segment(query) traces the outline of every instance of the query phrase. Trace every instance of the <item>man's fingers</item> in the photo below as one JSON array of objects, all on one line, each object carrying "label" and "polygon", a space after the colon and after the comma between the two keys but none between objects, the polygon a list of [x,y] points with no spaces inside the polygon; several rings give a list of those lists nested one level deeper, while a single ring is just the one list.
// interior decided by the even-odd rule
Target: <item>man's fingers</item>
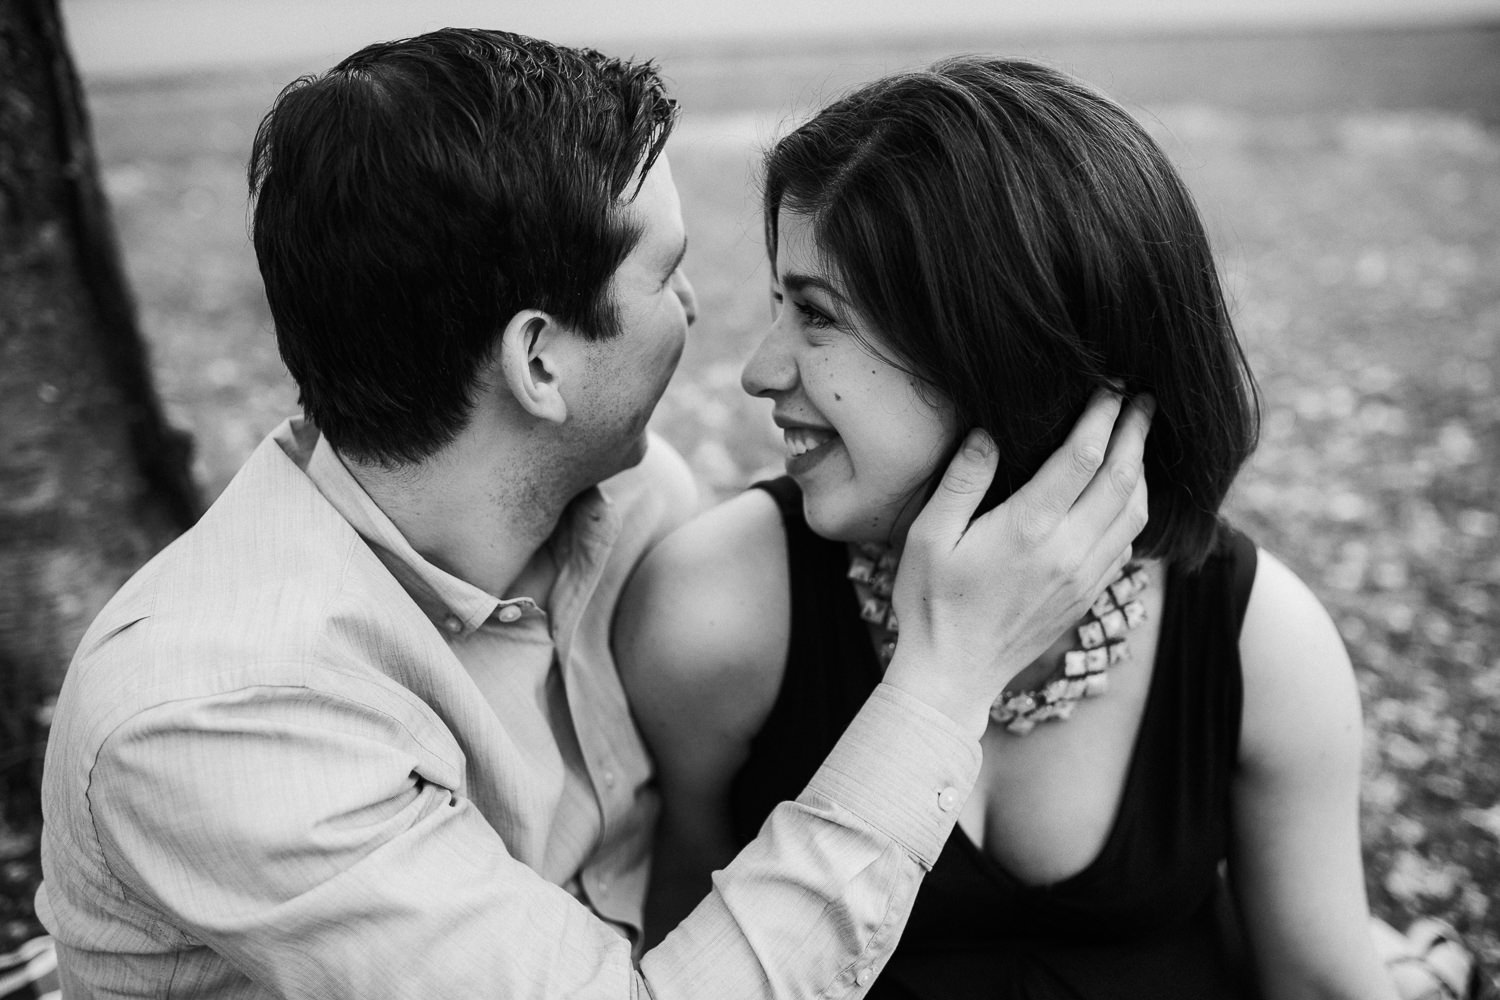
[{"label": "man's fingers", "polygon": [[1093,480],[1106,458],[1113,429],[1121,410],[1122,398],[1109,390],[1099,390],[1094,395],[1062,446],[1047,459],[1034,477],[1018,489],[1010,501],[1022,507],[1021,523],[1032,527],[1044,534],[1062,520]]},{"label": "man's fingers", "polygon": [[1101,470],[1091,483],[1086,486],[1070,515],[1070,521],[1086,532],[1092,526],[1101,531],[1115,522],[1121,515],[1129,512],[1133,504],[1145,504],[1142,492],[1144,447],[1155,406],[1154,398],[1144,394],[1125,406],[1114,426]]},{"label": "man's fingers", "polygon": [[1091,598],[1118,577],[1120,570],[1132,556],[1134,542],[1146,526],[1148,517],[1148,487],[1142,467],[1144,445],[1155,403],[1150,397],[1140,397],[1124,408],[1116,422],[1104,464],[1067,517],[1067,534],[1077,543],[1087,543],[1078,576],[1079,580],[1097,579]]},{"label": "man's fingers", "polygon": [[993,440],[983,429],[973,429],[969,434],[946,470],[933,496],[928,500],[913,527],[912,532],[928,533],[955,541],[963,534],[990,485],[998,465],[998,453]]},{"label": "man's fingers", "polygon": [[1148,516],[1148,492],[1144,477],[1139,477],[1129,499],[1118,509],[1114,518],[1103,531],[1093,553],[1109,560],[1098,563],[1099,590],[1116,579],[1124,565],[1130,561],[1134,553],[1133,543],[1146,525]]}]

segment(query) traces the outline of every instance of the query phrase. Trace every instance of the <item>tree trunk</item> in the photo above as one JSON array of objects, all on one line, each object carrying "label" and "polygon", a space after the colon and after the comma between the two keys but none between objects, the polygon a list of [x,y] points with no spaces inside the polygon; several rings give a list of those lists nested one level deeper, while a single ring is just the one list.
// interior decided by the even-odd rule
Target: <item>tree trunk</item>
[{"label": "tree trunk", "polygon": [[64,41],[57,0],[0,0],[0,749],[5,813],[0,813],[0,835],[30,824],[14,812],[34,800],[47,698],[54,693],[84,628],[126,577],[195,519],[201,505],[188,471],[189,439],[166,425],[156,396],[99,177],[80,86]]}]

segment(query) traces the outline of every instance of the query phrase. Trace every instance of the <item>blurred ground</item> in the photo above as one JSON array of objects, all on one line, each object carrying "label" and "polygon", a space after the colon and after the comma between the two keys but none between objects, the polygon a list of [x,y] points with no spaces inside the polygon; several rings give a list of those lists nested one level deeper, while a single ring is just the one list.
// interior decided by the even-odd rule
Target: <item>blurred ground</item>
[{"label": "blurred ground", "polygon": [[[1364,834],[1374,907],[1399,927],[1426,913],[1454,922],[1500,967],[1500,540],[1496,500],[1500,466],[1500,268],[1500,21],[1487,27],[1103,38],[1011,35],[921,39],[895,47],[840,45],[769,50],[737,43],[661,54],[687,111],[670,151],[693,241],[688,266],[704,316],[656,420],[712,493],[732,492],[779,458],[765,407],[738,392],[738,371],[767,313],[754,187],[758,151],[787,121],[851,83],[950,51],[996,51],[1045,58],[1106,88],[1138,112],[1179,164],[1211,225],[1241,333],[1264,392],[1267,417],[1262,447],[1238,486],[1231,506],[1239,523],[1298,570],[1332,610],[1356,659],[1368,723]],[[317,64],[200,76],[95,80],[89,88],[100,152],[162,393],[172,418],[198,438],[197,476],[214,495],[262,435],[295,405],[278,360],[245,231],[243,161],[256,122],[282,83]]]}]

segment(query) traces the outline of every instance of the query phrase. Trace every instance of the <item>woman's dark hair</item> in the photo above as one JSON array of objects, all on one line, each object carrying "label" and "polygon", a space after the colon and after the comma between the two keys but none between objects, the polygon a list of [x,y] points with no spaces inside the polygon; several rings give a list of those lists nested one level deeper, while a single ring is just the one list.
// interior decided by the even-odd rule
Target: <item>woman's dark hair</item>
[{"label": "woman's dark hair", "polygon": [[1128,396],[1151,392],[1159,404],[1147,443],[1145,466],[1151,519],[1136,551],[1196,567],[1217,540],[1219,505],[1259,435],[1257,391],[1229,318],[1208,242],[1190,195],[1161,149],[1121,107],[1061,73],[1030,62],[969,57],[877,81],[830,105],[777,143],[767,156],[764,204],[768,248],[774,264],[779,210],[807,217],[820,251],[864,319],[879,333],[878,349],[953,405],[961,426],[986,428],[997,441],[1001,465],[986,505],[997,503],[1031,477],[1065,438],[1095,388],[1113,384]]},{"label": "woman's dark hair", "polygon": [[614,335],[618,325],[608,294],[610,278],[641,236],[620,209],[661,151],[675,119],[675,107],[651,63],[636,64],[503,32],[445,29],[418,37],[366,47],[321,76],[300,78],[281,93],[256,134],[249,167],[253,238],[281,353],[300,389],[302,407],[332,444],[349,457],[391,464],[419,461],[449,442],[468,418],[480,372],[506,322],[524,308],[542,309],[594,338]]}]

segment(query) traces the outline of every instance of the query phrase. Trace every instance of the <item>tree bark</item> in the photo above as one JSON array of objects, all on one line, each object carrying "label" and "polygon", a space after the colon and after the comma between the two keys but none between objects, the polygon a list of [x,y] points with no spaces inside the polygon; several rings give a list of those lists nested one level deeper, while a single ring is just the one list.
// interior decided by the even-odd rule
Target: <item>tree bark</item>
[{"label": "tree bark", "polygon": [[164,423],[99,177],[80,85],[64,41],[57,0],[0,0],[0,752],[9,805],[15,806],[17,783],[33,785],[40,765],[35,753],[45,722],[36,709],[55,691],[74,648],[91,619],[129,574],[196,519],[201,504],[188,469],[189,440]]}]

